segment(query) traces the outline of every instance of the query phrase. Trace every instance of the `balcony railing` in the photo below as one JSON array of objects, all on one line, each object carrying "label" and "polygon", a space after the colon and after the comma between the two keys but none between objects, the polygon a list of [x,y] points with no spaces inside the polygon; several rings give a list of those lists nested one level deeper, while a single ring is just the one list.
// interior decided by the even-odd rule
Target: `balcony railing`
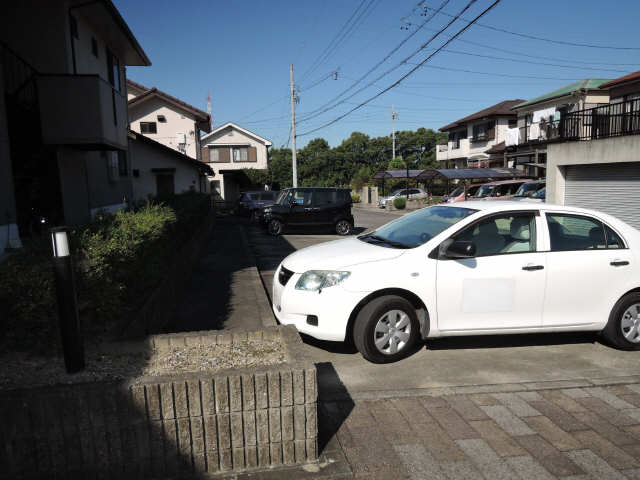
[{"label": "balcony railing", "polygon": [[71,145],[85,149],[100,150],[127,149],[127,104],[126,97],[114,89],[111,84],[94,74],[82,75],[56,75],[39,75],[36,80],[40,102],[42,136],[44,144],[57,145]]},{"label": "balcony railing", "polygon": [[4,43],[0,42],[0,63],[3,75],[4,93],[12,98],[18,104],[28,108],[37,106],[37,94],[34,80],[37,73],[35,69],[19,55]]},{"label": "balcony railing", "polygon": [[604,105],[592,108],[569,113],[563,118],[561,127],[563,140],[589,140],[629,135],[640,134],[640,98],[622,102]]}]

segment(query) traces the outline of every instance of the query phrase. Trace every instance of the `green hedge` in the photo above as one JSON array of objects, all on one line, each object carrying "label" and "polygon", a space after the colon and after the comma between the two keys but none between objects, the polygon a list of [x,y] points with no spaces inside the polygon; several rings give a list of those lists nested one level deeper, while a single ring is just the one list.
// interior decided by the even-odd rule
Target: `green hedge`
[{"label": "green hedge", "polygon": [[404,209],[406,206],[406,199],[403,197],[397,197],[393,199],[393,204],[396,209]]},{"label": "green hedge", "polygon": [[[153,288],[162,280],[180,248],[196,231],[209,211],[210,201],[207,195],[188,193],[176,196],[164,203],[146,203],[133,210],[98,215],[87,225],[72,232],[71,243],[75,261],[79,306],[87,340],[98,339],[119,320],[133,314]],[[10,349],[49,349],[57,347],[50,339],[57,336],[55,288],[52,274],[50,244],[47,237],[30,243],[0,266],[0,316],[6,319],[0,333],[0,345]]]}]

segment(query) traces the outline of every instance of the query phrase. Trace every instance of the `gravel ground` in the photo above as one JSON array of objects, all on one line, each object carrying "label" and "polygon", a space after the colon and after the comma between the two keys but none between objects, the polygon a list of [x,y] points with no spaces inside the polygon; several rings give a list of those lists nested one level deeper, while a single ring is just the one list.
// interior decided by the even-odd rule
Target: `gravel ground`
[{"label": "gravel ground", "polygon": [[84,371],[71,375],[66,373],[63,358],[57,358],[34,356],[24,353],[10,353],[0,356],[0,390],[59,384],[66,384],[114,380],[130,380],[143,376],[153,376],[184,372],[204,372],[213,373],[225,369],[279,364],[285,362],[285,354],[283,346],[279,341],[266,341],[254,342],[248,341],[239,344],[229,345],[198,345],[178,347],[159,353],[153,351],[132,353],[116,351],[109,353],[94,348],[86,352],[86,367]]}]

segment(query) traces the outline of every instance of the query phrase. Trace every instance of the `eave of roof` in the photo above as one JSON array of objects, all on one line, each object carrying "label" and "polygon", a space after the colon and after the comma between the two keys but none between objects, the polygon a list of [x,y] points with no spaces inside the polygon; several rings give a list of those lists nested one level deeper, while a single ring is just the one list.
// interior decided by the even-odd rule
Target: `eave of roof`
[{"label": "eave of roof", "polygon": [[[160,98],[192,114],[196,117],[196,120],[202,124],[200,128],[206,131],[209,131],[210,127],[206,128],[209,123],[209,114],[169,94],[154,87],[150,88],[143,93],[129,100],[127,104],[131,107],[143,102],[155,96]],[[137,86],[144,88],[141,84],[134,84]]]},{"label": "eave of roof", "polygon": [[135,141],[138,140],[151,146],[166,151],[164,152],[170,153],[179,160],[209,175],[214,175],[213,169],[207,164],[192,158],[174,149],[130,129],[128,132],[129,137]]},{"label": "eave of roof", "polygon": [[465,117],[442,127],[439,130],[443,132],[456,128],[461,127],[466,123],[484,118],[499,116],[513,116],[516,114],[511,111],[512,107],[524,101],[523,99],[515,99],[513,100],[507,100],[503,101],[479,111]]},{"label": "eave of roof", "polygon": [[608,82],[604,83],[599,86],[600,89],[610,88],[611,87],[618,86],[625,83],[635,81],[640,81],[640,71],[636,71],[627,75],[614,79]]},{"label": "eave of roof", "polygon": [[207,134],[201,137],[201,141],[206,139],[212,136],[230,126],[263,142],[268,146],[272,146],[272,142],[269,140],[255,133],[232,122],[226,122],[226,123],[214,129]]},{"label": "eave of roof", "polygon": [[563,87],[539,96],[514,106],[511,108],[514,110],[544,102],[572,94],[577,91],[598,89],[603,83],[610,81],[610,79],[605,79],[589,78],[584,80],[572,83]]}]

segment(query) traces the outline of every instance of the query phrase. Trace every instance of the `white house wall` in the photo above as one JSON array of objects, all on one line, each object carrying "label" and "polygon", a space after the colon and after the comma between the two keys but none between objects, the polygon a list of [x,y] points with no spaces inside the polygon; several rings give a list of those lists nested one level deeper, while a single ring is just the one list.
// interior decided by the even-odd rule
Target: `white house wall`
[{"label": "white house wall", "polygon": [[175,194],[186,192],[192,189],[200,191],[199,172],[195,166],[192,167],[180,160],[173,154],[140,141],[130,140],[129,145],[129,157],[131,161],[131,168],[139,171],[139,177],[132,177],[133,199],[137,202],[146,200],[157,195],[156,176],[151,169],[158,169],[175,168],[174,175]]},{"label": "white house wall", "polygon": [[[186,155],[194,159],[198,159],[198,131],[194,117],[176,108],[157,98],[152,98],[142,102],[138,105],[129,106],[129,115],[130,127],[134,132],[142,133],[140,127],[140,122],[155,122],[157,126],[157,133],[153,134],[145,133],[144,135],[175,150],[178,150],[177,133],[184,133],[186,137]],[[164,115],[166,119],[166,123],[161,123],[157,120],[158,115]]]}]

